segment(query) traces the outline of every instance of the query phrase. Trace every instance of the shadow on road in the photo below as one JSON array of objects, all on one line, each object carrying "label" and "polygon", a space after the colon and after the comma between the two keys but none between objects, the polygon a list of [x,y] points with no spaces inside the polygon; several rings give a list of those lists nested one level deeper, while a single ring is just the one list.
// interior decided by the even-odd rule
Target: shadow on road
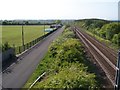
[{"label": "shadow on road", "polygon": [[[7,69],[11,64],[15,63],[15,64],[18,64],[18,61],[17,61],[18,57],[14,56],[8,59],[7,61],[4,62],[2,62],[2,71],[6,70],[5,72],[7,72],[7,73],[11,73],[11,70],[10,69]],[[7,70],[6,69],[7,69]]]}]

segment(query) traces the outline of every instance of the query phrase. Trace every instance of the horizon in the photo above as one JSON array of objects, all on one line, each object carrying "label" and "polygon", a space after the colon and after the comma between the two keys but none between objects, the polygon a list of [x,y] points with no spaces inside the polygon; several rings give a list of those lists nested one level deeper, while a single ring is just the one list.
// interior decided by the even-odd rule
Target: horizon
[{"label": "horizon", "polygon": [[95,18],[85,18],[81,19],[3,19],[3,20],[1,19],[0,21],[6,21],[4,20],[10,21],[39,21],[50,20],[54,20],[52,21],[57,20],[78,20],[91,19],[92,20],[93,19],[100,20],[113,21],[120,21],[120,20],[111,20],[107,19]]}]

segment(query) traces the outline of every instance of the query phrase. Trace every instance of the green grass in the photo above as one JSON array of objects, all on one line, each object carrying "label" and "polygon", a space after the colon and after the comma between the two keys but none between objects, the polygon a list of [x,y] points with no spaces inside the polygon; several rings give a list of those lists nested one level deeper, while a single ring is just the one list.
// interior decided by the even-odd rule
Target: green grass
[{"label": "green grass", "polygon": [[[8,25],[8,26],[0,26],[0,29],[2,27],[2,37],[0,37],[1,40],[2,38],[2,41],[3,45],[6,41],[7,42],[12,46],[14,43],[16,47],[17,46],[21,46],[22,44],[22,36],[21,32],[22,30],[22,26],[20,25],[11,25],[13,26]],[[26,25],[28,26],[24,26],[24,33],[25,43],[27,43],[43,35],[44,35],[44,26],[42,25]],[[46,28],[49,28],[49,26],[46,26]]]}]

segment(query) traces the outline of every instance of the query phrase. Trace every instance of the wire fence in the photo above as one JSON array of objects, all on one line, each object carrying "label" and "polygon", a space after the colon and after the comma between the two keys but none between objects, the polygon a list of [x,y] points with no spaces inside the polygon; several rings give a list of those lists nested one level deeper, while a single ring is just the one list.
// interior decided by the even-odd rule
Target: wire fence
[{"label": "wire fence", "polygon": [[54,29],[56,30],[51,31],[48,33],[42,36],[37,38],[34,40],[30,42],[25,44],[24,46],[20,46],[16,47],[14,45],[15,51],[15,53],[16,55],[21,53],[30,48],[36,44],[44,38],[51,34],[52,33],[58,29]]}]

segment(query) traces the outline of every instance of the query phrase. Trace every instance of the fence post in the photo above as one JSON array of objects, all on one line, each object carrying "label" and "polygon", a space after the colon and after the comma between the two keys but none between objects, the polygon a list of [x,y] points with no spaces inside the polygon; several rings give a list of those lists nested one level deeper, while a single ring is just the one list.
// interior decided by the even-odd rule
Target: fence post
[{"label": "fence post", "polygon": [[118,55],[117,68],[116,75],[115,80],[116,78],[115,85],[116,83],[115,87],[115,90],[120,90],[120,51],[119,49]]},{"label": "fence post", "polygon": [[33,44],[33,40],[31,43],[31,48]]},{"label": "fence post", "polygon": [[34,41],[34,46],[35,44],[35,39]]},{"label": "fence post", "polygon": [[14,45],[13,43],[14,52],[15,50],[15,56],[16,54],[15,43]]},{"label": "fence post", "polygon": [[23,51],[25,51],[25,44],[23,47]]},{"label": "fence post", "polygon": [[29,49],[31,46],[31,41],[29,44]]},{"label": "fence post", "polygon": [[19,54],[21,52],[20,47],[19,45]]},{"label": "fence post", "polygon": [[38,42],[38,38],[37,37],[36,42]]},{"label": "fence post", "polygon": [[32,47],[34,44],[34,39],[32,42]]},{"label": "fence post", "polygon": [[35,40],[35,45],[36,43],[36,38]]},{"label": "fence post", "polygon": [[27,44],[27,50],[29,47],[27,42]]},{"label": "fence post", "polygon": [[24,52],[27,48],[27,44],[25,44],[24,47]]}]

